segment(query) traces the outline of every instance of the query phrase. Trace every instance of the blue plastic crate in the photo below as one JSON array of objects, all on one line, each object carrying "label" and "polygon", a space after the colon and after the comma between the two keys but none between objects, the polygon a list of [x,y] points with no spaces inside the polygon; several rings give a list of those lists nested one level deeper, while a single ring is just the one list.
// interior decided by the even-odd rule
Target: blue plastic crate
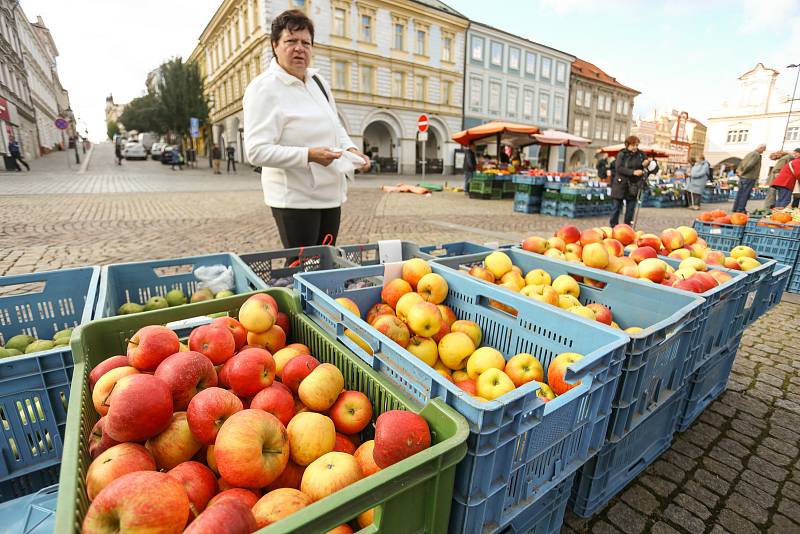
[{"label": "blue plastic crate", "polygon": [[757,253],[759,257],[765,257],[773,259],[780,263],[791,265],[795,264],[800,250],[800,239],[794,238],[785,238],[763,234],[757,234],[745,233],[742,244],[753,248]]},{"label": "blue plastic crate", "polygon": [[58,484],[47,487],[34,494],[19,498],[0,504],[0,515],[3,519],[3,526],[4,532],[19,534],[53,534],[55,526],[55,514],[58,491]]},{"label": "blue plastic crate", "polygon": [[550,491],[530,506],[526,506],[524,512],[515,517],[503,532],[509,534],[559,534],[562,528],[564,517],[571,493],[575,475],[573,474]]},{"label": "blue plastic crate", "polygon": [[[381,255],[382,241],[377,243],[370,243],[338,246],[342,256],[347,260],[357,265],[364,266],[382,264]],[[419,245],[406,241],[400,241],[401,254],[402,258],[392,259],[392,261],[403,261],[417,257],[425,259],[432,259],[432,256],[422,252]]]},{"label": "blue plastic crate", "polygon": [[741,238],[732,237],[720,235],[704,234],[697,233],[699,237],[705,240],[707,244],[711,249],[728,252],[735,247],[741,244]]},{"label": "blue plastic crate", "polygon": [[[480,533],[486,528],[501,529],[578,469],[604,443],[611,407],[628,339],[625,334],[579,320],[566,312],[490,286],[468,276],[461,276],[433,262],[431,268],[443,276],[450,286],[446,304],[452,308],[458,318],[472,320],[482,326],[483,344],[499,349],[507,358],[522,351],[535,355],[546,369],[554,356],[566,350],[586,355],[570,368],[570,379],[581,380],[581,385],[545,404],[534,394],[538,387],[533,381],[510,392],[498,400],[481,402],[461,390],[433,369],[342,307],[334,299],[342,296],[351,297],[364,312],[380,300],[381,286],[345,290],[356,279],[381,279],[385,269],[396,270],[395,266],[376,266],[295,275],[295,287],[299,290],[304,312],[324,329],[335,336],[377,371],[421,403],[438,396],[466,417],[470,425],[467,456],[457,467],[450,532]],[[371,347],[371,355],[344,333],[349,329]],[[491,306],[491,301],[510,306],[519,312],[514,316]]]},{"label": "blue plastic crate", "polygon": [[557,200],[543,199],[540,212],[541,214],[546,215],[557,216],[559,208],[559,201]]},{"label": "blue plastic crate", "polygon": [[[97,295],[97,287],[101,269],[97,267],[83,267],[0,277],[0,288],[4,294],[0,298],[0,344],[4,345],[11,337],[20,334],[26,334],[39,339],[51,339],[54,334],[61,330],[74,327],[91,320]],[[69,346],[59,346],[44,352],[71,354]]]},{"label": "blue plastic crate", "polygon": [[188,296],[196,291],[198,282],[193,273],[195,269],[201,266],[222,265],[232,268],[234,276],[234,292],[238,294],[268,287],[236,254],[227,253],[210,255],[114,264],[104,266],[101,271],[97,305],[94,315],[94,319],[115,316],[120,306],[127,302],[137,302],[143,305],[151,296],[163,296],[171,290],[180,288]]},{"label": "blue plastic crate", "polygon": [[784,292],[787,291],[787,287],[792,277],[793,266],[789,266],[778,264],[775,267],[773,274],[769,281],[769,296],[766,304],[766,308],[762,313],[762,315],[771,309],[781,301]]},{"label": "blue plastic crate", "polygon": [[536,193],[516,192],[514,196],[515,203],[520,202],[520,203],[535,204],[541,204],[542,198],[542,193]]},{"label": "blue plastic crate", "polygon": [[[737,238],[740,240],[744,234],[746,226],[742,225],[724,224],[694,220],[693,227],[699,235],[705,239],[707,235],[724,237]],[[729,248],[720,250],[730,250]]]},{"label": "blue plastic crate", "polygon": [[528,214],[535,213],[539,213],[541,209],[541,196],[538,201],[518,200],[514,200],[513,211],[519,213],[524,213]]},{"label": "blue plastic crate", "polygon": [[570,500],[570,504],[575,514],[581,517],[590,517],[602,509],[649,465],[670,448],[686,395],[686,385],[677,394],[672,397],[639,426],[618,442],[608,444],[577,473]]},{"label": "blue plastic crate", "polygon": [[464,241],[422,246],[418,249],[423,253],[434,258],[460,256],[494,250],[495,247]]},{"label": "blue plastic crate", "polygon": [[745,328],[754,322],[767,311],[771,293],[771,280],[774,270],[778,264],[775,260],[758,257],[761,264],[758,268],[745,271],[746,279],[745,290],[746,294],[744,308],[744,326]]},{"label": "blue plastic crate", "polygon": [[238,257],[269,287],[291,287],[293,283],[293,273],[302,272],[324,270],[355,266],[357,265],[343,258],[337,248],[330,246],[312,246],[243,254]]},{"label": "blue plastic crate", "polygon": [[774,221],[764,220],[765,225],[760,225],[763,219],[749,219],[745,227],[745,233],[750,234],[760,235],[790,239],[800,239],[800,225],[784,225]]},{"label": "blue plastic crate", "polygon": [[19,357],[0,359],[0,410],[4,415],[3,423],[0,427],[0,503],[27,495],[58,482],[73,364],[71,351],[47,351]]},{"label": "blue plastic crate", "polygon": [[546,181],[546,177],[542,176],[518,175],[513,175],[512,180],[515,183],[530,185],[543,185]]},{"label": "blue plastic crate", "polygon": [[[601,272],[584,266],[557,260],[515,248],[504,251],[524,273],[540,268],[548,272],[552,279],[567,274],[577,278],[588,277],[605,285],[601,288],[579,282],[581,304],[600,303],[610,308],[616,322],[623,328],[634,326],[644,328],[641,332],[629,335],[618,389],[613,402],[607,438],[612,441],[619,440],[676,392],[684,386],[691,362],[694,333],[699,326],[697,322],[704,299],[686,292],[611,273]],[[483,253],[458,258],[436,259],[434,263],[462,272],[473,264],[481,264],[488,253]],[[599,324],[581,317],[581,321],[587,324]]]},{"label": "blue plastic crate", "polygon": [[687,386],[687,396],[681,408],[678,424],[678,431],[685,431],[713,401],[725,391],[727,382],[733,366],[742,336],[740,334],[727,345],[716,351],[704,366],[700,368],[690,376]]},{"label": "blue plastic crate", "polygon": [[795,266],[791,275],[787,286],[786,291],[792,293],[800,293],[800,270]]}]

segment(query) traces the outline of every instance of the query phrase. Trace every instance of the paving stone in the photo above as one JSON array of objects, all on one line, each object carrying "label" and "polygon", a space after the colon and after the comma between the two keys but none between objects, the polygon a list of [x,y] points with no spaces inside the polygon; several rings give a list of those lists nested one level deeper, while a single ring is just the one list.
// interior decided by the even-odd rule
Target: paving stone
[{"label": "paving stone", "polygon": [[[730,422],[731,428],[737,432],[742,434],[751,438],[755,438],[761,435],[761,429],[754,427],[750,424],[739,419],[735,419]],[[730,430],[729,433],[730,436]]]},{"label": "paving stone", "polygon": [[788,471],[769,462],[757,456],[753,456],[748,461],[748,467],[753,470],[773,480],[781,481],[788,477]]},{"label": "paving stone", "polygon": [[658,508],[660,504],[656,498],[647,490],[642,485],[636,484],[629,487],[620,497],[621,500],[646,515],[650,515]]},{"label": "paving stone", "polygon": [[669,504],[664,512],[664,517],[673,523],[681,526],[691,532],[702,532],[704,529],[704,522],[693,515],[687,510],[674,504]]},{"label": "paving stone", "polygon": [[781,514],[775,514],[772,518],[772,524],[767,531],[770,534],[785,534],[795,532],[800,532],[800,526]]},{"label": "paving stone", "polygon": [[659,459],[648,467],[645,472],[649,474],[656,475],[663,478],[671,480],[674,482],[679,482],[683,480],[685,474],[683,470],[679,467],[662,459]]},{"label": "paving stone", "polygon": [[[783,435],[782,439],[777,439],[774,437],[766,437],[761,443],[762,445],[782,454],[792,458],[796,458],[800,452],[796,446],[791,443],[799,443],[800,441],[793,441],[794,437],[800,439],[800,435],[793,433]],[[772,434],[772,429],[770,429],[770,434]]]},{"label": "paving stone", "polygon": [[709,451],[708,456],[738,471],[742,469],[742,461],[738,458],[722,449],[719,444]]},{"label": "paving stone", "polygon": [[682,489],[689,495],[698,501],[704,504],[707,508],[712,509],[716,507],[720,497],[716,494],[702,485],[696,479],[689,479]]},{"label": "paving stone", "polygon": [[717,520],[728,532],[735,534],[755,534],[759,533],[759,529],[750,521],[737,514],[731,510],[727,509],[720,510]]},{"label": "paving stone", "polygon": [[751,450],[744,446],[740,443],[729,438],[725,437],[720,440],[717,445],[720,449],[738,458],[742,458],[751,454]]},{"label": "paving stone", "polygon": [[792,463],[793,459],[763,446],[759,446],[755,452],[757,456],[779,467],[787,467]]},{"label": "paving stone", "polygon": [[679,436],[674,442],[672,446],[672,450],[679,452],[684,455],[690,458],[695,459],[703,455],[704,451],[702,448],[698,447],[682,437],[683,436]]},{"label": "paving stone", "polygon": [[703,457],[703,464],[707,469],[723,478],[729,482],[732,482],[738,475],[738,471],[716,460],[709,456]]},{"label": "paving stone", "polygon": [[741,473],[741,480],[745,481],[754,485],[760,489],[772,495],[777,494],[779,487],[778,483],[763,476],[752,470],[748,469]]},{"label": "paving stone", "polygon": [[685,434],[686,438],[695,444],[706,449],[713,441],[715,441],[719,435],[719,430],[705,423],[697,421]]},{"label": "paving stone", "polygon": [[741,479],[735,486],[736,491],[737,491],[754,502],[764,509],[769,509],[775,506],[776,499],[774,495],[772,495],[749,483]]},{"label": "paving stone", "polygon": [[685,472],[692,470],[696,467],[697,463],[696,461],[672,449],[667,451],[662,455],[661,459],[673,464]]},{"label": "paving stone", "polygon": [[782,499],[778,504],[778,511],[782,514],[789,518],[796,523],[800,524],[800,505],[796,502],[792,501],[788,499]]},{"label": "paving stone", "polygon": [[675,504],[689,510],[694,515],[705,521],[711,516],[711,514],[707,506],[694,498],[684,493],[680,493],[672,500]]},{"label": "paving stone", "polygon": [[781,489],[781,495],[787,498],[800,502],[800,484],[790,481],[786,481]]},{"label": "paving stone", "polygon": [[656,522],[658,523],[653,524],[650,531],[653,534],[680,534],[679,532],[667,524],[661,521]]},{"label": "paving stone", "polygon": [[710,410],[706,410],[700,415],[699,420],[712,426],[717,428],[722,426],[727,422],[726,418]]},{"label": "paving stone", "polygon": [[592,525],[590,531],[594,534],[617,534],[621,532],[621,531],[605,521],[601,520]]},{"label": "paving stone", "polygon": [[731,487],[730,483],[716,474],[704,469],[698,469],[694,474],[694,478],[706,487],[720,495],[726,495]]},{"label": "paving stone", "polygon": [[657,496],[665,497],[671,494],[677,486],[672,482],[656,476],[652,476],[645,473],[641,475],[638,480],[650,488]]},{"label": "paving stone", "polygon": [[725,505],[727,509],[730,509],[742,516],[747,518],[756,524],[765,524],[768,518],[768,511],[763,507],[759,505],[752,500],[739,493],[734,493],[726,500]]},{"label": "paving stone", "polygon": [[646,522],[646,518],[640,513],[624,503],[618,502],[609,509],[606,516],[614,525],[627,534],[637,534],[645,531]]}]

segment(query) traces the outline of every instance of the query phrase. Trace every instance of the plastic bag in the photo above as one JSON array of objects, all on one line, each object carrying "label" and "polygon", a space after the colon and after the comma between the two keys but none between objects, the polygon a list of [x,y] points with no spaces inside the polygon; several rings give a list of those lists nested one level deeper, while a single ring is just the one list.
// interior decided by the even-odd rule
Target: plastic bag
[{"label": "plastic bag", "polygon": [[345,175],[348,179],[352,179],[356,170],[361,168],[365,164],[365,160],[360,156],[348,151],[342,151],[338,149],[330,149],[342,153],[341,157],[333,161],[332,164],[336,170]]},{"label": "plastic bag", "polygon": [[232,268],[222,265],[212,265],[210,266],[201,266],[194,270],[194,276],[199,281],[198,288],[208,288],[215,294],[221,291],[234,289],[234,276]]}]

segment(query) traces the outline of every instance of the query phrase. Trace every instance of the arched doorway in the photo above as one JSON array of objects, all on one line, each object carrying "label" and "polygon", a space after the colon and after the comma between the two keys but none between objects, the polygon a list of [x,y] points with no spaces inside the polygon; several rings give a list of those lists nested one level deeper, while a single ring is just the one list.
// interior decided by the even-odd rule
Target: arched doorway
[{"label": "arched doorway", "polygon": [[583,150],[577,149],[571,156],[569,161],[569,165],[570,169],[575,169],[586,166],[586,157]]},{"label": "arched doorway", "polygon": [[399,164],[399,148],[399,140],[392,126],[384,120],[375,120],[367,125],[363,133],[363,150],[364,154],[368,155],[373,162],[373,169],[378,173],[398,173]]},{"label": "arched doorway", "polygon": [[424,157],[426,164],[426,174],[443,174],[443,159],[442,155],[443,147],[443,138],[440,132],[429,124],[429,127],[427,131],[428,137],[424,143],[417,141],[415,154],[416,170],[418,174],[422,174],[422,158],[421,151],[424,145]]},{"label": "arched doorway", "polygon": [[731,170],[735,170],[740,164],[742,159],[738,157],[730,157],[721,161],[712,167],[712,172],[714,176],[719,175],[722,171],[724,165],[725,175]]}]

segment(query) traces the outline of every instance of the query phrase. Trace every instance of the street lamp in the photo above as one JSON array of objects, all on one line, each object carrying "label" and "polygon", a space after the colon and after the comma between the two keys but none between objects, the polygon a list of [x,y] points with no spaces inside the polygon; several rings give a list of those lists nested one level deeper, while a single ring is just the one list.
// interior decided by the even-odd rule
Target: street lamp
[{"label": "street lamp", "polygon": [[800,64],[790,64],[785,68],[797,68],[798,71],[792,94],[790,101],[790,106],[788,114],[783,138],[781,146],[781,152],[784,148],[784,146],[787,135],[793,107],[793,104],[798,83],[798,79],[800,79]]},{"label": "street lamp", "polygon": [[208,156],[209,168],[212,168],[212,161],[213,139],[213,124],[211,120],[212,112],[214,108],[215,103],[215,99],[214,94],[210,94],[208,100],[208,117],[207,121],[209,142],[208,142],[206,151]]}]

